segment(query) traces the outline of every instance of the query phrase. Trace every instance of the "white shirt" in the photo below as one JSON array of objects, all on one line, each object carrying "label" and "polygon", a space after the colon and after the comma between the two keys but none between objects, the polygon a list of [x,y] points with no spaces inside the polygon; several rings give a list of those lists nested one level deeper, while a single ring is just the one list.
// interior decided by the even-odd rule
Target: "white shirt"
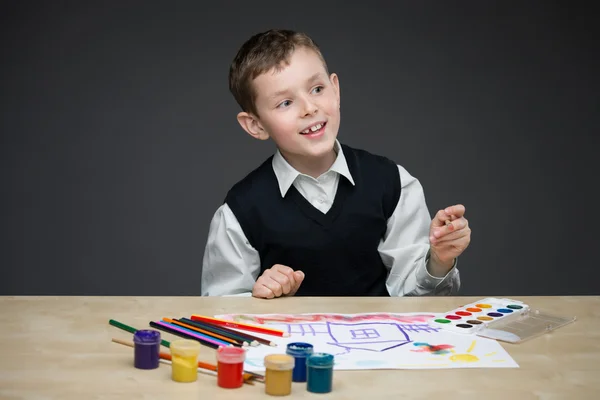
[{"label": "white shirt", "polygon": [[[419,181],[408,173],[402,166],[398,165],[401,182],[401,195],[392,216],[387,220],[387,231],[377,247],[382,260],[389,272],[385,283],[390,296],[453,294],[460,288],[460,276],[455,264],[445,277],[440,278],[430,275],[426,266],[429,254],[429,229],[431,220],[426,204],[423,189]],[[225,203],[217,209],[211,222],[203,260],[201,291],[203,296],[238,295],[251,295],[253,285],[259,276],[261,264],[259,254],[250,244],[230,207]],[[355,184],[346,162],[341,146],[336,139],[335,149],[337,157],[330,169],[317,178],[300,173],[291,166],[277,150],[271,163],[283,198],[292,185],[317,209],[325,213],[332,207],[340,178],[346,179],[353,185]]]}]

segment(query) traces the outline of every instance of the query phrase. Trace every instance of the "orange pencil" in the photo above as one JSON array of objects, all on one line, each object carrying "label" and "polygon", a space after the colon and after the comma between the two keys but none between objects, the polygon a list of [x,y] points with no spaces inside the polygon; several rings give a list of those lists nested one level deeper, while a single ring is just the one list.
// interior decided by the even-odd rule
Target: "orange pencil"
[{"label": "orange pencil", "polygon": [[245,330],[277,336],[284,337],[289,337],[289,333],[277,329],[269,328],[262,326],[241,323],[209,317],[197,315],[192,315],[191,320],[205,322],[237,329]]},{"label": "orange pencil", "polygon": [[163,321],[178,325],[186,328],[192,330],[194,330],[212,337],[214,337],[233,344],[241,346],[248,346],[247,342],[243,342],[221,335],[187,324],[181,322],[176,320],[164,317]]}]

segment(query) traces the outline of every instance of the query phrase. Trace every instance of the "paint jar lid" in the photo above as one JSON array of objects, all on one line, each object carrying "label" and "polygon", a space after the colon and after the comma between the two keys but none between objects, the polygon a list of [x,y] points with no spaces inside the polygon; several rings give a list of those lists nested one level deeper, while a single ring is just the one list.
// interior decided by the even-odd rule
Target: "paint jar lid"
[{"label": "paint jar lid", "polygon": [[220,346],[217,350],[216,355],[217,361],[224,363],[230,364],[234,364],[244,362],[246,355],[246,350],[242,348],[238,347],[230,346]]},{"label": "paint jar lid", "polygon": [[306,357],[313,353],[313,345],[308,343],[298,342],[288,343],[286,350],[286,353],[293,356],[298,357]]},{"label": "paint jar lid", "polygon": [[134,333],[133,340],[135,344],[149,345],[158,344],[161,342],[161,336],[159,331],[148,329],[138,330]]},{"label": "paint jar lid", "polygon": [[272,370],[290,370],[294,368],[295,363],[295,359],[291,355],[281,354],[273,354],[265,356],[264,360],[264,364],[265,368]]},{"label": "paint jar lid", "polygon": [[308,357],[306,362],[307,366],[318,367],[332,367],[334,363],[334,356],[330,354],[326,353],[314,353]]},{"label": "paint jar lid", "polygon": [[192,357],[196,356],[200,353],[200,349],[201,345],[198,341],[189,339],[179,339],[170,342],[170,351],[172,355],[176,355],[184,357]]}]

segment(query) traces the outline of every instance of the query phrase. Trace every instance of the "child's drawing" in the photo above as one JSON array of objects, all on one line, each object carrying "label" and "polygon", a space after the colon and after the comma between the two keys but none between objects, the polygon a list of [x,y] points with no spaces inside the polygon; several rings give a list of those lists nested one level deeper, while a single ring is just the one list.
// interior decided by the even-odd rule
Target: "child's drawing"
[{"label": "child's drawing", "polygon": [[440,368],[505,367],[519,367],[497,341],[476,336],[443,331],[430,326],[427,322],[436,315],[415,313],[394,314],[386,313],[370,313],[368,314],[302,314],[294,315],[272,314],[261,315],[243,314],[220,315],[215,317],[248,323],[263,324],[289,332],[290,337],[283,338],[267,335],[258,335],[277,343],[277,347],[266,346],[262,345],[248,348],[245,369],[257,372],[264,371],[263,359],[265,355],[276,353],[284,353],[287,343],[302,341],[313,344],[315,351],[335,354],[335,369],[341,370],[360,369],[417,369]]}]

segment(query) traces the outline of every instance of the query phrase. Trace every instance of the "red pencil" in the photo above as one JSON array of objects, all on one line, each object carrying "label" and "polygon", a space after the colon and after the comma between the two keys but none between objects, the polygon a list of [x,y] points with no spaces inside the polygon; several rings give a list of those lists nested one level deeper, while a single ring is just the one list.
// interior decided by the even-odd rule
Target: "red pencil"
[{"label": "red pencil", "polygon": [[289,333],[277,329],[269,328],[262,326],[248,324],[225,320],[209,317],[198,315],[192,315],[191,318],[192,320],[210,323],[216,325],[224,326],[236,329],[246,330],[260,333],[283,337],[288,337]]}]

